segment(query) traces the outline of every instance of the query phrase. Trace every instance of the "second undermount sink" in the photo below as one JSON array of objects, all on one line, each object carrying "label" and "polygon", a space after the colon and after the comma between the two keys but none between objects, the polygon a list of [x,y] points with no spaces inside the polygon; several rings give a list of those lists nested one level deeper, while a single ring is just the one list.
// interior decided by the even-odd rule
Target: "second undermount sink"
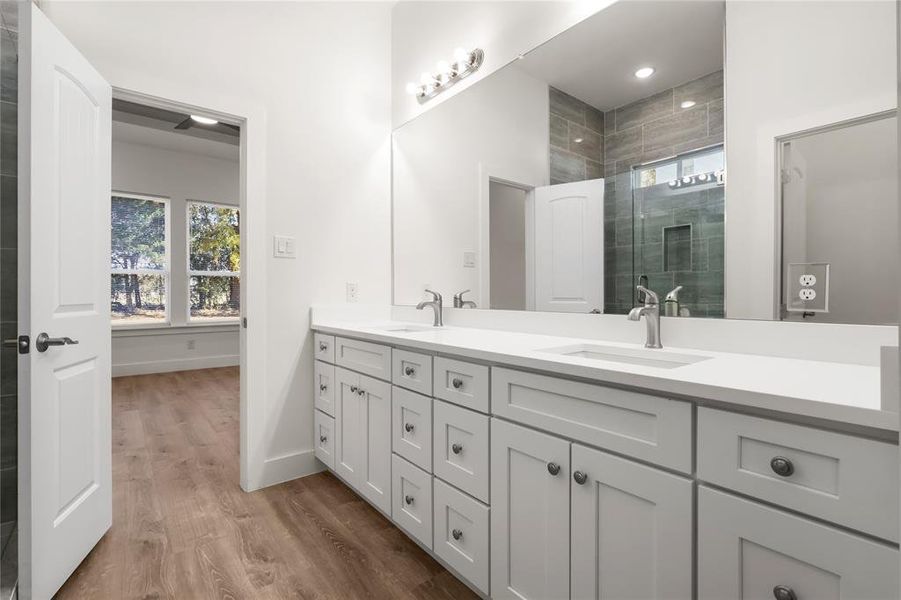
[{"label": "second undermount sink", "polygon": [[591,359],[596,360],[618,362],[642,366],[670,369],[693,364],[710,359],[708,356],[678,353],[655,349],[642,349],[590,344],[581,344],[564,347],[543,349],[538,351],[553,354]]},{"label": "second undermount sink", "polygon": [[434,330],[434,327],[426,325],[422,325],[402,323],[396,323],[394,324],[384,325],[373,327],[373,329],[393,333],[410,333]]}]

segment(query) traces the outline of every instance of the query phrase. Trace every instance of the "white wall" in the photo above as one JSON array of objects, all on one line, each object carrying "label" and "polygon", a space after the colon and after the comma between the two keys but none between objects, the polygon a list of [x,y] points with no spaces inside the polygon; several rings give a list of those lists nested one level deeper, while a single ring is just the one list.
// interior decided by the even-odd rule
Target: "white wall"
[{"label": "white wall", "polygon": [[[250,450],[264,456],[263,474],[250,483],[250,488],[296,477],[318,468],[312,457],[312,342],[309,330],[310,304],[343,302],[346,281],[358,282],[360,302],[390,303],[390,102],[389,89],[390,4],[384,3],[47,2],[41,4],[52,20],[113,85],[135,90],[162,89],[260,107],[265,111],[266,197],[250,197],[247,202],[265,204],[265,239],[245,239],[253,251],[266,256],[264,273],[256,273],[266,284],[264,355],[255,359],[264,366],[265,397],[248,397],[251,408],[265,413],[264,438]],[[272,234],[293,235],[297,240],[297,260],[272,258]]]},{"label": "white wall", "polygon": [[[513,60],[610,4],[616,0],[572,0],[568,1],[441,1],[410,1],[396,2],[392,10],[391,82],[393,126],[397,127],[419,114],[433,108]],[[468,49],[479,47],[485,51],[485,60],[479,71],[421,106],[417,99],[404,91],[408,81],[418,82],[421,72],[434,70],[438,61],[451,60],[456,47]]]},{"label": "white wall", "polygon": [[[534,187],[548,183],[549,107],[548,86],[544,83],[512,66],[458,97],[455,102],[444,104],[397,130],[394,135],[394,244],[395,304],[415,304],[424,297],[423,288],[427,283],[446,293],[472,289],[471,299],[485,307],[488,276],[488,178],[492,177]],[[476,252],[476,268],[464,268],[463,252]]]},{"label": "white wall", "polygon": [[236,365],[239,360],[238,328],[236,324],[211,327],[206,324],[192,326],[186,331],[188,309],[186,201],[197,200],[237,206],[239,198],[239,166],[236,147],[210,141],[192,140],[216,147],[215,152],[222,155],[233,154],[232,160],[197,153],[122,141],[122,138],[139,139],[143,127],[117,122],[113,124],[112,185],[113,192],[127,192],[167,198],[169,203],[170,295],[169,315],[171,327],[165,330],[141,330],[112,328],[112,371],[114,376]]},{"label": "white wall", "polygon": [[728,318],[773,319],[776,315],[778,293],[776,239],[777,221],[775,143],[777,137],[897,107],[895,2],[887,1],[727,2],[725,76],[727,181],[725,239],[725,299]]}]

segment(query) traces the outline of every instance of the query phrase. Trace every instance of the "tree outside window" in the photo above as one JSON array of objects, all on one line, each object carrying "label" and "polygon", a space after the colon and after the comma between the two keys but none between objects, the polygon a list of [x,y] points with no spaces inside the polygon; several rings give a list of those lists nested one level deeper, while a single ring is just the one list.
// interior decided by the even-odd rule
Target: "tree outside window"
[{"label": "tree outside window", "polygon": [[191,321],[206,321],[238,318],[240,312],[240,229],[239,210],[233,207],[199,202],[188,202],[188,240],[189,312]]},{"label": "tree outside window", "polygon": [[117,194],[111,197],[111,318],[114,325],[167,323],[168,319],[167,301],[168,289],[167,206],[166,200],[127,194]]}]

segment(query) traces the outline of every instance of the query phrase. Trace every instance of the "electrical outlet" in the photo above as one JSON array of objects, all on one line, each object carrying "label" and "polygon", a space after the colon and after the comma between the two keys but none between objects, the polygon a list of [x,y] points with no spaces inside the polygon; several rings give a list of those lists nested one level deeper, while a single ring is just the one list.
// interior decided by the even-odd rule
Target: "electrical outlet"
[{"label": "electrical outlet", "polygon": [[354,282],[346,282],[346,301],[350,303],[354,303],[358,301],[358,284]]},{"label": "electrical outlet", "polygon": [[815,299],[817,294],[815,290],[811,288],[802,288],[799,292],[799,298],[805,301],[810,301]]},{"label": "electrical outlet", "polygon": [[800,276],[799,281],[800,285],[804,287],[812,287],[816,285],[817,279],[815,275],[811,274],[804,274]]},{"label": "electrical outlet", "polygon": [[196,341],[193,339],[189,339],[187,342],[187,349],[190,350],[194,350],[196,347]]}]

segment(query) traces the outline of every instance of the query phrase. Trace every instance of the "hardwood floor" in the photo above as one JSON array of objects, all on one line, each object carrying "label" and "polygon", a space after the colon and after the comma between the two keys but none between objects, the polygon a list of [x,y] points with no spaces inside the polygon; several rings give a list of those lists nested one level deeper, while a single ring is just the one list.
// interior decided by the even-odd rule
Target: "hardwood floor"
[{"label": "hardwood floor", "polygon": [[238,442],[238,369],[226,368],[118,378],[113,380],[113,526],[58,593],[59,599],[203,598],[260,599],[305,598],[432,598],[455,599],[475,597],[472,592],[331,474],[322,473],[248,494],[239,487]]}]

